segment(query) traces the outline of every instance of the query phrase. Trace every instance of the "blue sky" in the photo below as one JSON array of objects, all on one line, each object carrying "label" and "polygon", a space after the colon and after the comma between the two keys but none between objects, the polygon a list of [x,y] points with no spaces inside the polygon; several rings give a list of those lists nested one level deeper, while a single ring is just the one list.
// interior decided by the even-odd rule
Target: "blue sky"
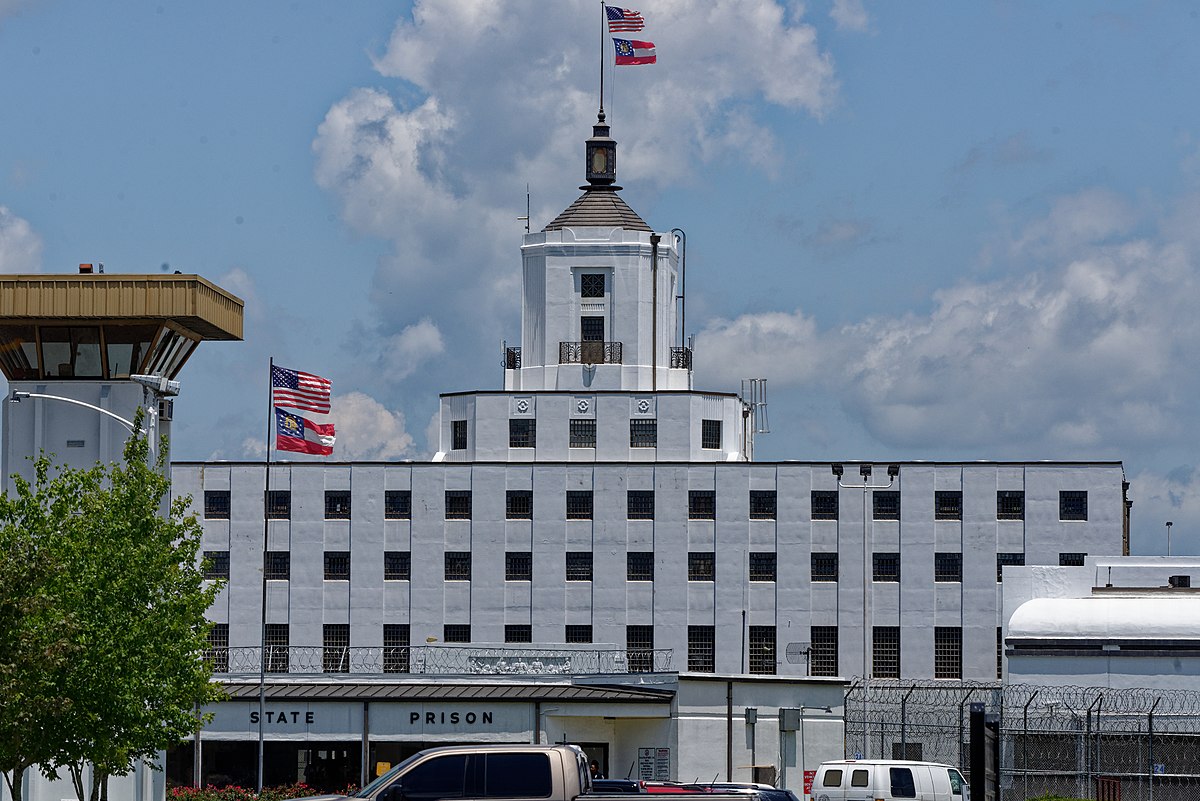
[{"label": "blue sky", "polygon": [[[763,459],[1123,459],[1132,486],[1134,550],[1164,553],[1166,520],[1174,520],[1174,552],[1200,550],[1200,486],[1196,474],[1200,387],[1196,374],[1200,194],[1199,13],[1188,3],[910,3],[638,0],[660,63],[610,72],[607,101],[626,199],[656,229],[688,232],[688,330],[697,335],[696,387],[735,391],[741,377],[768,377],[772,432],[758,441]],[[247,300],[246,342],[206,344],[185,369],[174,434],[177,459],[262,457],[268,359],[333,378],[339,458],[425,458],[438,392],[500,387],[500,342],[519,339],[521,222],[528,183],[536,228],[575,199],[596,102],[600,3],[444,0],[421,2],[87,3],[62,0],[0,0],[0,272],[73,272],[80,261],[104,261],[108,272],[196,271]]]}]

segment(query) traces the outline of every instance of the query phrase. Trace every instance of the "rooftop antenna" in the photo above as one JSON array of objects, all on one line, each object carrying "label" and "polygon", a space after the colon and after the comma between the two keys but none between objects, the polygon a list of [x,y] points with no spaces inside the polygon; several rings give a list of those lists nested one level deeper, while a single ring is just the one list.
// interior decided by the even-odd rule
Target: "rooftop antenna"
[{"label": "rooftop antenna", "polygon": [[517,221],[525,221],[525,232],[526,234],[530,233],[530,192],[529,185],[527,182],[526,201],[526,215],[517,217]]},{"label": "rooftop antenna", "polygon": [[746,462],[753,459],[754,434],[770,433],[767,415],[766,378],[760,378],[742,379],[740,396],[743,406],[743,436],[746,444],[745,451]]}]

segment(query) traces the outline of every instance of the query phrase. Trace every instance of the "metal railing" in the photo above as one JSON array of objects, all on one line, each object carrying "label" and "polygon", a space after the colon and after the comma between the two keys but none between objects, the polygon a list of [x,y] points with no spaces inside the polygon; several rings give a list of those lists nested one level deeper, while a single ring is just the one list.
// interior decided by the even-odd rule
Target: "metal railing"
[{"label": "metal railing", "polygon": [[691,370],[693,353],[691,348],[685,347],[672,347],[670,354],[670,367]]},{"label": "metal railing", "polygon": [[569,342],[561,341],[560,345],[559,364],[577,363],[588,364],[621,364],[623,355],[623,342],[587,341],[579,341]]}]

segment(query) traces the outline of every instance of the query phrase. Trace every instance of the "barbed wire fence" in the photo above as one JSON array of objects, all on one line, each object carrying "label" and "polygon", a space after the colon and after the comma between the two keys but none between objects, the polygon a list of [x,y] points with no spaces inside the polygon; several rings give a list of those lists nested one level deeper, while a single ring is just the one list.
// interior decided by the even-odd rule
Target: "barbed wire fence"
[{"label": "barbed wire fence", "polygon": [[1195,801],[1200,798],[1200,691],[1132,689],[961,682],[912,682],[872,680],[865,687],[861,679],[853,683],[846,694],[845,755],[869,759],[915,759],[951,764],[970,774],[970,710],[973,703],[982,703],[990,719],[999,722],[1000,801],[1024,801],[1048,794],[1101,801]]}]

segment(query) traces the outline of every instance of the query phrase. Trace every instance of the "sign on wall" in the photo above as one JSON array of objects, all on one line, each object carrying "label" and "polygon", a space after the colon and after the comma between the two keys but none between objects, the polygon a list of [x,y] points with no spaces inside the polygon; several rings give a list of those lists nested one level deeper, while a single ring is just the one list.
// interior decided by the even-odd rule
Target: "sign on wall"
[{"label": "sign on wall", "polygon": [[647,781],[666,781],[670,779],[670,748],[638,748],[638,775],[640,780]]}]

